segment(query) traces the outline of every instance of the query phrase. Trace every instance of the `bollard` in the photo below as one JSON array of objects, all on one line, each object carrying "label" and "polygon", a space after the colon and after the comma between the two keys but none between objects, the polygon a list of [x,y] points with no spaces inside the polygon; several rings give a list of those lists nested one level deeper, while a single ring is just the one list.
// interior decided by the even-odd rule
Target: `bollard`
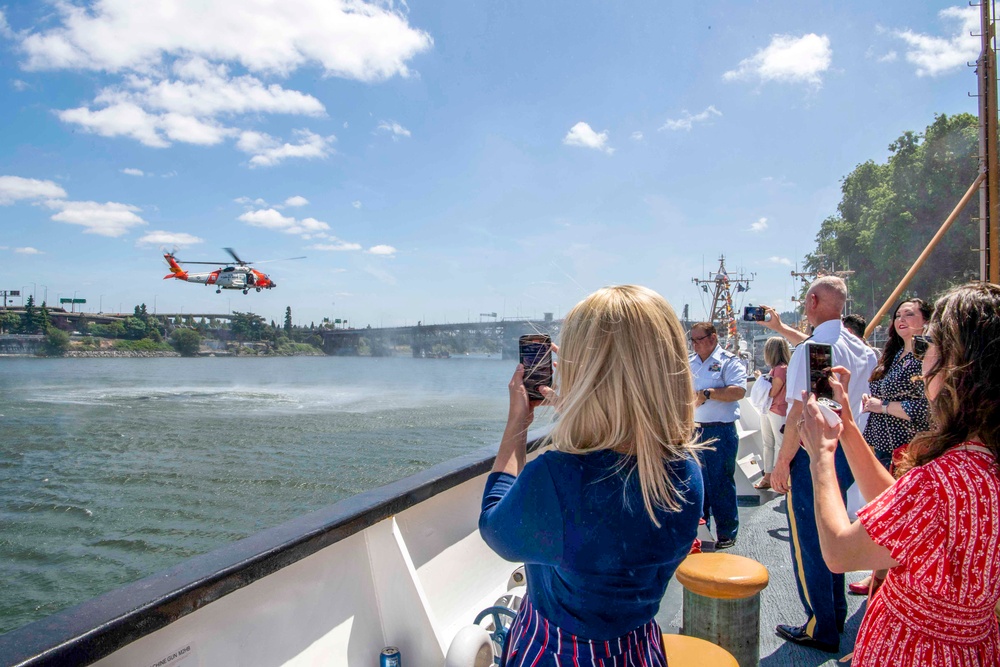
[{"label": "bollard", "polygon": [[668,667],[738,667],[737,661],[728,651],[717,645],[701,639],[684,635],[668,634],[663,634],[663,645]]},{"label": "bollard", "polygon": [[689,555],[676,570],[676,577],[683,587],[683,623],[682,634],[707,640],[727,650],[736,660],[740,667],[758,667],[759,656],[760,591],[768,585],[768,573],[765,567],[752,559],[732,554],[716,553],[702,553]]}]

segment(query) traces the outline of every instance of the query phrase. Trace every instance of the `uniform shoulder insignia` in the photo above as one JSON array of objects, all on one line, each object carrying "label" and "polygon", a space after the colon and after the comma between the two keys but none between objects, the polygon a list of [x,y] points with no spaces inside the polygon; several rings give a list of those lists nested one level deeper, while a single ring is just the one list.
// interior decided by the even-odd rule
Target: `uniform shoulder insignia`
[{"label": "uniform shoulder insignia", "polygon": [[722,355],[727,358],[736,358],[735,354],[727,350],[722,350]]}]

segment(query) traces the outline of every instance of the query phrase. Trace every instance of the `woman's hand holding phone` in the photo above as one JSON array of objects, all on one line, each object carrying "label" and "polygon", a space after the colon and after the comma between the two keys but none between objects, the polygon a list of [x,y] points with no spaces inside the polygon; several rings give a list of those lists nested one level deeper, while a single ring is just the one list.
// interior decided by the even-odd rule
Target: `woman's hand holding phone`
[{"label": "woman's hand holding phone", "polygon": [[[534,409],[541,405],[555,405],[558,399],[556,392],[551,387],[542,385],[537,388],[543,399],[531,398],[524,383],[525,368],[523,364],[518,364],[508,385],[510,403],[508,417],[508,425],[521,425],[526,430],[533,420]],[[552,354],[558,353],[558,345],[552,344]],[[559,364],[553,360],[552,364],[555,368]]]}]

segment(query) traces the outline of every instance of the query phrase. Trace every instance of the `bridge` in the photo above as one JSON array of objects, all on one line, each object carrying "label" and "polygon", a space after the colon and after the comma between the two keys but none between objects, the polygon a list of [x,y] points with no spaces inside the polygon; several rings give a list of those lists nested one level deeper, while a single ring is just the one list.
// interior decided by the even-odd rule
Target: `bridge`
[{"label": "bridge", "polygon": [[385,328],[339,329],[321,331],[324,352],[329,355],[358,356],[363,348],[373,356],[391,356],[398,347],[409,347],[414,358],[442,356],[443,351],[461,353],[463,348],[494,349],[501,351],[503,359],[518,359],[518,338],[524,334],[544,333],[557,340],[563,321],[547,318],[542,320],[521,320],[507,319],[494,322],[479,322],[421,325]]}]

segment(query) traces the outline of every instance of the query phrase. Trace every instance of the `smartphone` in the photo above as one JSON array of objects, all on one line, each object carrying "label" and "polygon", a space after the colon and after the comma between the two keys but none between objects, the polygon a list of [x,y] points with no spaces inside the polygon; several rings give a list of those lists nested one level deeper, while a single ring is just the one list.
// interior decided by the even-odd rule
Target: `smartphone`
[{"label": "smartphone", "polygon": [[743,319],[745,321],[755,321],[759,322],[765,320],[766,311],[764,306],[747,306],[744,308]]},{"label": "smartphone", "polygon": [[922,361],[930,343],[929,337],[924,335],[914,335],[912,339],[913,341],[913,355],[917,360]]},{"label": "smartphone", "polygon": [[524,382],[529,398],[540,401],[543,397],[539,390],[541,386],[551,387],[553,379],[552,350],[551,338],[544,334],[530,334],[519,337],[519,359],[524,368]]},{"label": "smartphone", "polygon": [[826,399],[833,403],[833,392],[829,380],[833,364],[832,351],[832,346],[828,344],[812,342],[807,342],[807,365],[810,383],[810,391],[819,399]]}]

